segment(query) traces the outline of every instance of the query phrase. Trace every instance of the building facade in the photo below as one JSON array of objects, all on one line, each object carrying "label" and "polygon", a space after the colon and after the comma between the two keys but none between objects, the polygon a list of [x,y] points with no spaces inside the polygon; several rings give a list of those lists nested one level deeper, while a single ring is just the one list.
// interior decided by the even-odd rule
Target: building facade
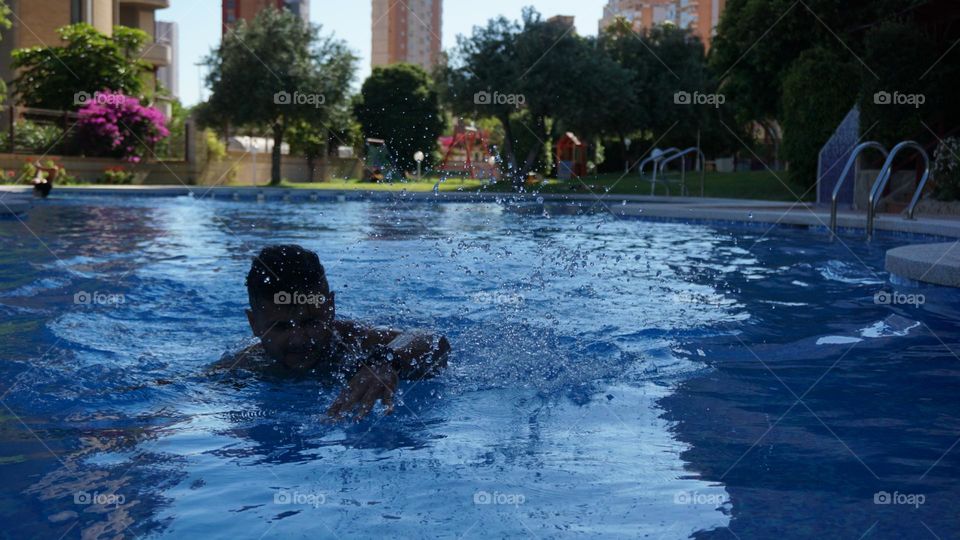
[{"label": "building facade", "polygon": [[310,0],[222,0],[222,29],[224,33],[239,20],[251,20],[261,11],[269,7],[280,9],[286,9],[299,16],[305,21],[309,21],[309,10]]},{"label": "building facade", "polygon": [[690,30],[701,39],[708,50],[721,14],[725,6],[726,0],[608,0],[598,27],[602,32],[622,16],[636,32],[640,33],[656,26],[671,24]]},{"label": "building facade", "polygon": [[154,70],[147,77],[148,88],[155,89],[157,70],[171,66],[173,54],[173,44],[158,38],[155,11],[169,7],[169,0],[7,0],[12,13],[11,18],[12,28],[3,30],[0,42],[0,75],[8,82],[16,76],[11,67],[11,52],[17,48],[44,46],[55,46],[61,44],[57,29],[75,23],[89,23],[103,34],[112,35],[114,25],[119,25],[140,29],[151,37],[140,57],[151,65]]},{"label": "building facade", "polygon": [[373,67],[405,62],[417,65],[429,71],[439,62],[441,50],[442,14],[442,0],[409,0],[402,2],[391,0],[372,0],[372,57],[371,62]]},{"label": "building facade", "polygon": [[179,28],[176,22],[157,21],[156,28],[155,39],[156,43],[168,46],[171,50],[171,60],[169,65],[159,67],[157,73],[158,84],[162,86],[171,97],[178,99],[180,95],[179,80]]}]

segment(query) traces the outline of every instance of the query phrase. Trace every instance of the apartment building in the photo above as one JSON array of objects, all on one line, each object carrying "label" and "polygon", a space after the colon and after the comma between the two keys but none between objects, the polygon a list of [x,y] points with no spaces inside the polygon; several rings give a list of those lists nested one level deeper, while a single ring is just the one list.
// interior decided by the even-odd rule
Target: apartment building
[{"label": "apartment building", "polygon": [[403,2],[392,0],[372,0],[372,57],[371,62],[373,67],[382,66],[403,62],[417,65],[429,71],[439,62],[441,50],[442,14],[442,0],[407,0]]},{"label": "apartment building", "polygon": [[286,9],[300,17],[305,21],[309,21],[309,10],[310,0],[222,0],[222,32],[226,32],[239,20],[251,20],[261,11],[267,8]]},{"label": "apartment building", "polygon": [[156,43],[168,46],[171,50],[171,60],[169,65],[159,67],[157,73],[158,82],[171,98],[179,98],[180,94],[179,77],[179,26],[176,22],[156,21],[156,28],[155,39]]},{"label": "apartment building", "polygon": [[147,75],[149,85],[156,85],[157,69],[170,67],[173,60],[173,46],[165,35],[158,38],[155,11],[168,8],[171,0],[7,0],[11,13],[12,28],[3,30],[0,42],[0,75],[6,81],[11,81],[15,75],[11,67],[11,53],[14,49],[38,46],[53,46],[61,44],[57,29],[71,24],[83,22],[88,23],[106,35],[112,35],[114,25],[121,25],[139,29],[149,34],[151,42],[146,45],[141,57],[153,66],[153,72]]},{"label": "apartment building", "polygon": [[622,16],[637,33],[658,26],[670,23],[681,28],[688,28],[701,39],[708,50],[718,22],[727,0],[608,0],[599,23],[599,27],[602,32]]}]

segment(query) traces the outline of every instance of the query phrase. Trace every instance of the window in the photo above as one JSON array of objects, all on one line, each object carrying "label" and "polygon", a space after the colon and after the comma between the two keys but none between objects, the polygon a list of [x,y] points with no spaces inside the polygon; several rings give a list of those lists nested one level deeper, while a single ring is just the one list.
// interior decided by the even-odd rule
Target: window
[{"label": "window", "polygon": [[71,24],[83,22],[83,0],[71,0]]}]

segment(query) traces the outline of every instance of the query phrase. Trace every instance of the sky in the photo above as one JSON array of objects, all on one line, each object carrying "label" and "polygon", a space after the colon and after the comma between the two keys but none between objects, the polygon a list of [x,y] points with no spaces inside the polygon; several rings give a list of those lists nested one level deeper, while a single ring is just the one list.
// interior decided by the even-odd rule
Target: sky
[{"label": "sky", "polygon": [[[607,0],[443,0],[443,17],[442,48],[447,49],[456,46],[456,35],[469,35],[474,26],[484,26],[489,19],[502,15],[519,21],[524,6],[534,6],[545,18],[557,15],[574,15],[578,34],[595,35]],[[209,92],[202,87],[201,69],[197,65],[219,42],[221,35],[221,0],[171,0],[171,7],[157,12],[158,20],[177,22],[179,27],[179,57],[180,99],[186,105],[193,105],[206,98]],[[311,21],[322,26],[322,32],[344,40],[359,58],[356,88],[369,75],[371,50],[371,0],[311,0]]]}]

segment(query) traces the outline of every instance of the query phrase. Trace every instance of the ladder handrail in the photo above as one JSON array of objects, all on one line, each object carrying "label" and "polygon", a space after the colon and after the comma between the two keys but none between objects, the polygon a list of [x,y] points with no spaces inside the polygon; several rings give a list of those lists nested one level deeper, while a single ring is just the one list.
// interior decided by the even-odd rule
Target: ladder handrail
[{"label": "ladder handrail", "polygon": [[643,160],[640,164],[638,170],[641,177],[643,176],[643,168],[651,161],[656,161],[662,159],[668,152],[679,151],[676,147],[671,147],[655,155],[652,154]]},{"label": "ladder handrail", "polygon": [[925,165],[925,169],[920,182],[920,188],[914,196],[915,201],[918,197],[918,194],[925,185],[930,173],[930,162],[928,154],[920,144],[911,140],[907,140],[899,143],[892,148],[870,192],[869,197],[867,211],[867,236],[868,240],[872,238],[876,211],[876,207],[879,203],[880,195],[886,187],[892,174],[892,167],[893,161],[898,153],[903,149],[908,147],[914,149],[922,156]]},{"label": "ladder handrail", "polygon": [[[703,190],[703,178],[705,159],[705,154],[697,147],[689,147],[663,160],[658,163],[661,174],[663,173],[665,166],[669,163],[690,153],[695,152],[698,154],[701,176],[701,197]],[[682,161],[681,196],[685,190],[685,161]]]},{"label": "ladder handrail", "polygon": [[867,149],[875,149],[881,152],[886,160],[889,155],[889,153],[883,145],[875,141],[868,141],[860,144],[854,148],[844,167],[837,183],[832,193],[830,226],[831,236],[835,236],[837,231],[838,198],[840,191],[846,180],[848,174],[856,162],[861,152]]},{"label": "ladder handrail", "polygon": [[914,215],[916,206],[918,203],[931,174],[930,169],[929,159],[927,159],[925,171],[918,184],[918,188],[915,192],[910,204],[907,209],[907,219],[911,220],[915,219]]}]

